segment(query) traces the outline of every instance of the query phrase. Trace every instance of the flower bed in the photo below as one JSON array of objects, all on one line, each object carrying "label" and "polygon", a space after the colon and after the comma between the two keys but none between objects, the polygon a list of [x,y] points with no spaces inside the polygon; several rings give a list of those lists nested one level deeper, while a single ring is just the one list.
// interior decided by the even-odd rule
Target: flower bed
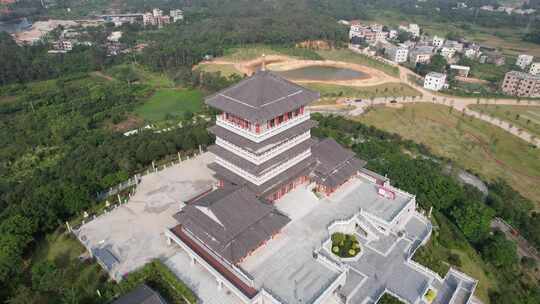
[{"label": "flower bed", "polygon": [[336,233],[332,234],[331,238],[332,242],[332,248],[331,246],[332,253],[342,258],[346,258],[355,257],[361,251],[358,240],[357,240],[355,235],[353,235],[336,232]]}]

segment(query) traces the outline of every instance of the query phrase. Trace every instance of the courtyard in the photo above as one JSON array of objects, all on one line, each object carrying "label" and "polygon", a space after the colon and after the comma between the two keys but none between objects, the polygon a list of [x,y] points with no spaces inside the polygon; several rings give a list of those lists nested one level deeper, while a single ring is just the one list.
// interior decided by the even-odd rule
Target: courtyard
[{"label": "courtyard", "polygon": [[167,245],[164,230],[175,225],[177,221],[171,216],[180,210],[186,201],[200,193],[208,190],[215,181],[212,176],[212,172],[206,166],[214,159],[210,153],[205,153],[199,156],[182,162],[160,171],[143,176],[134,194],[128,202],[97,218],[83,225],[75,232],[86,247],[104,258],[101,262],[109,266],[109,272],[113,278],[117,279],[130,272],[157,258],[164,260],[176,254],[179,250]]}]

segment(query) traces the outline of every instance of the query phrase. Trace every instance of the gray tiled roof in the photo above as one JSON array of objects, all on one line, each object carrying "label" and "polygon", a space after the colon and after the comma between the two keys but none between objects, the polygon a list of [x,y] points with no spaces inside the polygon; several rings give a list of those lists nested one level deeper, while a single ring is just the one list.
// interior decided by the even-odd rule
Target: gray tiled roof
[{"label": "gray tiled roof", "polygon": [[308,139],[275,156],[261,164],[257,165],[241,157],[218,145],[213,145],[208,148],[209,151],[242,169],[254,175],[260,175],[264,174],[269,170],[304,152],[316,143],[316,141],[312,139]]},{"label": "gray tiled roof", "polygon": [[312,154],[316,161],[316,164],[313,170],[312,179],[319,183],[332,188],[338,186],[355,174],[366,164],[366,162],[355,157],[353,152],[344,148],[334,140],[329,138],[327,138],[312,147]]},{"label": "gray tiled roof", "polygon": [[281,142],[299,135],[302,134],[318,125],[317,121],[312,120],[308,120],[281,132],[259,143],[254,142],[246,138],[224,128],[216,125],[209,128],[208,130],[215,135],[235,145],[254,153],[261,153]]},{"label": "gray tiled roof", "polygon": [[263,184],[258,186],[246,180],[242,177],[216,163],[209,164],[209,168],[215,172],[219,179],[223,179],[238,185],[246,185],[260,197],[264,197],[270,194],[287,182],[293,180],[298,177],[304,175],[309,175],[314,164],[314,160],[311,156],[273,178]]},{"label": "gray tiled roof", "polygon": [[142,284],[130,292],[122,296],[113,302],[111,304],[168,304],[157,292],[153,290],[145,284]]},{"label": "gray tiled roof", "polygon": [[246,187],[228,185],[224,188],[217,189],[187,205],[178,213],[174,216],[182,227],[194,235],[213,251],[229,262],[235,264],[242,260],[247,255],[276,233],[291,220],[271,205],[260,200],[255,194]]},{"label": "gray tiled roof", "polygon": [[232,113],[249,121],[254,122],[263,123],[284,113],[292,111],[319,98],[319,93],[304,88],[268,71],[260,71],[241,81],[237,84],[231,87],[225,89],[209,97],[205,100],[206,104],[225,112]]}]

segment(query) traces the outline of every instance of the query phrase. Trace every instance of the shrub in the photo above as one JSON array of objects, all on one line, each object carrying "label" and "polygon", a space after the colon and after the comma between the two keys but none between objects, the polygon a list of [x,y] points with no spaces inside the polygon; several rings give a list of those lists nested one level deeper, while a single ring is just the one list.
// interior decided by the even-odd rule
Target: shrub
[{"label": "shrub", "polygon": [[462,266],[461,259],[459,255],[454,253],[451,253],[448,258],[449,262],[454,265],[460,267]]},{"label": "shrub", "polygon": [[360,247],[355,235],[351,235],[340,233],[335,233],[331,235],[332,245],[332,251],[335,255],[346,258],[349,257],[353,257],[357,255],[360,251]]}]

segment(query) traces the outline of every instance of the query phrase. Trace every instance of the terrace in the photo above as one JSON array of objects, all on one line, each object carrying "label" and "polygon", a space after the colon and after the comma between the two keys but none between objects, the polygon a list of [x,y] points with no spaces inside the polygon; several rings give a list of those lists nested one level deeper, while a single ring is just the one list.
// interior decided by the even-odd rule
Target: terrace
[{"label": "terrace", "polygon": [[[313,252],[321,247],[322,243],[328,239],[328,225],[337,219],[346,219],[358,214],[360,208],[369,208],[391,216],[397,214],[411,198],[399,193],[394,200],[387,199],[379,195],[375,185],[361,178],[356,178],[345,184],[338,192],[328,198],[320,199],[307,187],[300,187],[276,202],[276,207],[290,218],[291,222],[284,228],[280,234],[272,239],[262,248],[255,251],[241,263],[240,267],[253,276],[257,288],[264,288],[286,303],[310,303],[326,290],[329,285],[338,278],[341,271],[320,262],[313,258]],[[380,268],[385,268],[386,261],[381,260]],[[378,207],[370,207],[369,204],[378,204]],[[388,268],[387,272],[392,273],[392,269]]]}]

